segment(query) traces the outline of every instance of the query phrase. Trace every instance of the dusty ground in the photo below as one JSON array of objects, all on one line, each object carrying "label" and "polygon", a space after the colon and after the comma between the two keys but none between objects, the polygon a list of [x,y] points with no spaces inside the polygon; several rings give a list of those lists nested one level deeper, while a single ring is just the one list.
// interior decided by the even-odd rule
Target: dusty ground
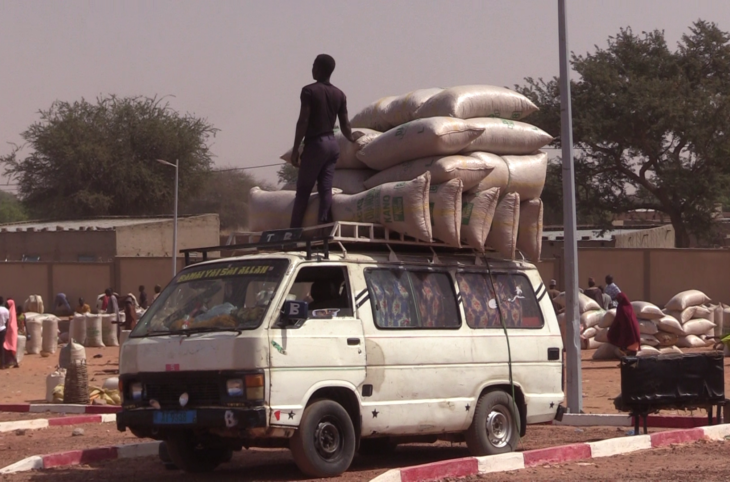
[{"label": "dusty ground", "polygon": [[727,481],[730,473],[730,442],[709,442],[701,441],[693,444],[672,446],[660,449],[655,449],[624,455],[530,468],[518,471],[474,477],[458,480],[470,482],[528,482],[551,481],[572,482],[595,481],[647,481],[680,482],[691,481],[714,482]]},{"label": "dusty ground", "polygon": [[[129,433],[118,433],[113,423],[78,426],[86,430],[82,437],[71,437],[74,426],[49,428],[18,435],[11,433],[0,434],[0,468],[30,455],[133,442],[138,441]],[[2,481],[58,480],[65,481],[121,480],[132,478],[147,480],[172,480],[181,476],[180,471],[166,471],[157,458],[150,457],[133,461],[115,461],[98,464],[1,477]],[[286,450],[253,450],[235,453],[231,463],[220,467],[213,476],[184,476],[185,480],[304,480]],[[391,468],[426,463],[469,455],[464,445],[440,443],[436,445],[407,445],[399,447],[394,455],[375,460],[357,457],[348,473],[336,480],[366,481]],[[9,388],[0,391],[0,403],[45,402],[45,376],[55,370],[57,354],[46,359],[34,354],[25,357],[20,368],[0,371],[0,386]],[[617,361],[595,362],[591,360],[592,351],[583,351],[582,355],[584,411],[588,413],[616,413],[611,399],[620,392],[620,375]],[[546,426],[531,426],[519,449],[523,450],[624,436],[628,428],[581,428]],[[611,463],[616,464],[615,457],[588,465],[566,464],[561,468],[541,468],[522,474],[506,474],[486,480],[614,480]],[[688,467],[712,465],[710,457],[702,457],[703,462],[695,462],[695,446],[684,446],[667,452],[658,462],[656,471],[648,471],[643,467],[654,467],[648,464],[635,462],[634,480],[681,480],[676,478],[660,477],[662,464],[667,461]],[[91,385],[101,385],[104,379],[115,375],[118,361],[118,347],[86,348]],[[16,414],[0,413],[0,421],[55,417],[61,414]],[[730,449],[721,444],[710,444],[703,448],[711,451],[717,459],[729,455]],[[715,479],[714,471],[707,469],[698,480],[726,480],[727,476]],[[726,382],[730,381],[730,371],[726,371]],[[587,474],[568,478],[583,471]],[[605,473],[599,467],[607,463]],[[656,456],[642,453],[642,457]]]}]

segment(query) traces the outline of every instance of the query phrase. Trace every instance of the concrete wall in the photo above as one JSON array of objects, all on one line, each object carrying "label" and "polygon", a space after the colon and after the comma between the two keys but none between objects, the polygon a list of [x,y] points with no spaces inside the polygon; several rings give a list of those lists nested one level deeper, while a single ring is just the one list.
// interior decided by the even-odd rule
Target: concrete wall
[{"label": "concrete wall", "polygon": [[[146,288],[150,301],[154,293],[153,287],[157,284],[164,288],[169,283],[172,278],[172,267],[171,258],[136,258],[117,258],[115,265],[115,279],[113,285],[119,294],[134,293],[137,297],[139,285],[143,285]],[[177,266],[179,272],[184,266],[184,258],[178,258]]]},{"label": "concrete wall", "polygon": [[40,256],[40,262],[56,261],[61,262],[79,262],[79,256],[93,256],[96,262],[109,262],[115,257],[115,236],[114,231],[104,231],[66,231],[0,232],[0,260],[13,261],[20,261],[23,255]]},{"label": "concrete wall", "polygon": [[10,262],[6,263],[0,263],[0,296],[13,299],[21,305],[30,294],[40,294],[46,303],[49,295],[50,281],[50,273],[49,265],[45,263],[29,263]]},{"label": "concrete wall", "polygon": [[666,225],[630,233],[621,234],[615,235],[615,248],[674,248],[675,244],[675,229],[670,225]]},{"label": "concrete wall", "polygon": [[[125,226],[116,228],[116,255],[120,257],[171,257],[174,221],[170,220],[153,223]],[[220,245],[220,222],[217,214],[206,214],[204,215],[187,217],[178,219],[178,250],[189,248]]]}]

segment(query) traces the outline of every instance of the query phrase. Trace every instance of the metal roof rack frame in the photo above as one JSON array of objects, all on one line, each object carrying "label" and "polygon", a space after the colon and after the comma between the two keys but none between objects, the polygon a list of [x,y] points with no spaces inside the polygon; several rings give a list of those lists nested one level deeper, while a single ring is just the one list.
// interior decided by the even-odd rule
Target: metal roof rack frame
[{"label": "metal roof rack frame", "polygon": [[[305,251],[307,259],[311,259],[314,252],[321,252],[325,259],[329,258],[330,247],[333,243],[346,253],[345,247],[355,245],[386,248],[393,254],[392,246],[400,246],[423,249],[434,255],[434,259],[438,260],[435,249],[457,252],[477,252],[469,247],[458,248],[441,242],[426,242],[391,230],[384,226],[372,223],[350,222],[339,221],[332,223],[303,228],[274,230],[269,231],[232,233],[229,237],[226,245],[184,249],[179,251],[185,255],[185,266],[192,264],[190,259],[200,254],[202,258],[200,261],[208,261],[208,253],[224,251],[248,253],[253,252],[276,252]],[[246,242],[238,243],[239,239]]]}]

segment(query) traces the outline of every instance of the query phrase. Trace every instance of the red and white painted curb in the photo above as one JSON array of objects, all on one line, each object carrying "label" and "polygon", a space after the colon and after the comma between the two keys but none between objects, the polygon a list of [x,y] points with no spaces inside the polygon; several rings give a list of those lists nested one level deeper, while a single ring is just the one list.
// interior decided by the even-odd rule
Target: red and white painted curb
[{"label": "red and white painted curb", "polygon": [[23,420],[17,421],[0,422],[0,433],[18,430],[29,430],[44,429],[49,427],[88,424],[116,422],[116,414],[99,414],[97,415],[87,415],[64,417],[44,419]]},{"label": "red and white painted curb", "polygon": [[404,468],[390,470],[371,480],[371,482],[422,482],[442,479],[448,477],[458,477],[517,470],[538,465],[560,463],[578,460],[625,454],[641,450],[661,447],[681,443],[689,443],[704,439],[709,440],[723,440],[730,435],[730,424],[718,425],[682,430],[659,432],[645,435],[627,436],[595,442],[590,442],[482,457],[469,457]]},{"label": "red and white painted curb", "polygon": [[[568,414],[563,415],[562,421],[553,421],[551,424],[561,426],[593,426],[634,427],[633,416],[622,414]],[[678,428],[683,429],[701,427],[708,425],[708,417],[680,416],[652,416],[647,417],[647,427],[658,428]],[[643,426],[643,419],[640,424]]]},{"label": "red and white painted curb", "polygon": [[29,457],[0,469],[0,475],[35,470],[47,469],[51,468],[93,463],[102,461],[152,456],[157,455],[160,441],[102,447],[64,452],[46,455]]},{"label": "red and white painted curb", "polygon": [[69,404],[0,404],[0,412],[40,413],[47,412],[55,413],[86,414],[103,414],[116,413],[121,411],[121,407],[112,405],[91,405]]}]

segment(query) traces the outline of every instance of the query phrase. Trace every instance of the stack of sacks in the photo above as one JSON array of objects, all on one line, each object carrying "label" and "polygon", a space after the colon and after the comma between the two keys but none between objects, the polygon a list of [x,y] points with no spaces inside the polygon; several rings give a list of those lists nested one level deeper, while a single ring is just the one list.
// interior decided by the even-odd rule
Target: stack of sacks
[{"label": "stack of sacks", "polygon": [[[598,346],[592,341],[596,333],[596,328],[602,319],[605,313],[600,307],[596,301],[580,292],[578,301],[579,305],[580,321],[581,337],[585,340],[582,345],[587,348],[585,344],[591,344],[590,348],[595,348]],[[566,316],[564,311],[566,301],[564,292],[558,295],[553,301],[559,306],[561,311],[558,315],[558,321],[564,345],[567,345],[567,325]]]},{"label": "stack of sacks", "polygon": [[[715,331],[717,326],[715,322],[717,309],[717,305],[707,305],[711,300],[703,292],[696,290],[688,290],[679,293],[670,299],[665,306],[664,313],[678,320],[682,327],[682,331],[676,343],[677,347],[688,348],[702,347],[713,344],[713,339],[716,335]],[[721,308],[719,314],[720,330],[722,330],[723,312]]]},{"label": "stack of sacks", "polygon": [[[508,259],[514,259],[517,248],[530,260],[539,260],[542,232],[542,203],[539,199],[546,179],[547,154],[537,151],[553,139],[539,128],[518,121],[538,109],[522,95],[505,88],[483,85],[473,85],[439,89],[423,89],[403,96],[383,98],[367,107],[352,119],[353,128],[379,129],[384,132],[357,151],[356,157],[370,168],[379,172],[365,181],[364,187],[369,189],[383,183],[410,180],[426,172],[432,173],[431,183],[437,186],[457,178],[462,181],[462,220],[457,237],[451,229],[446,232],[433,219],[433,237],[456,247],[463,243],[480,251],[490,246]],[[336,204],[343,197],[336,196]]]}]

